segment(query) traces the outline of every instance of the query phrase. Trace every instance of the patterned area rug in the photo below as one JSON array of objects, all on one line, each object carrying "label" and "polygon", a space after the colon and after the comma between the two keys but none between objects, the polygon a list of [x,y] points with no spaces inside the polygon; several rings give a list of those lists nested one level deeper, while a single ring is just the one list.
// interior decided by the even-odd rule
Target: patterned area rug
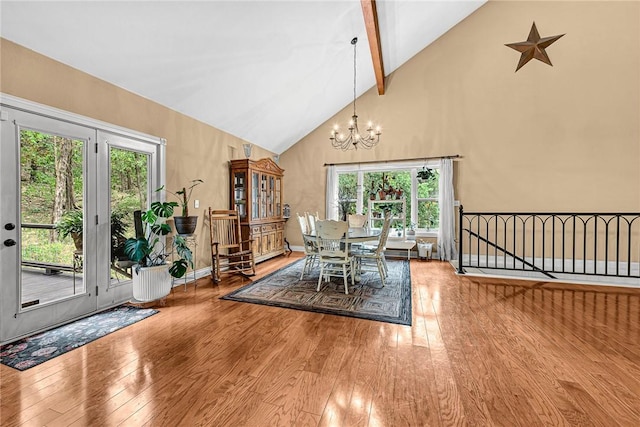
[{"label": "patterned area rug", "polygon": [[0,363],[22,371],[42,363],[120,329],[144,319],[159,312],[153,309],[145,309],[125,305],[116,307],[74,322],[0,347]]},{"label": "patterned area rug", "polygon": [[299,260],[273,273],[220,298],[222,299],[281,307],[330,314],[354,317],[396,324],[411,325],[411,280],[408,260],[388,260],[389,276],[383,288],[377,272],[363,272],[360,282],[356,282],[354,286],[349,285],[349,294],[345,296],[343,281],[339,278],[332,278],[331,283],[323,283],[320,292],[316,292],[319,272],[319,268],[304,276],[304,280],[298,280],[305,260]]}]

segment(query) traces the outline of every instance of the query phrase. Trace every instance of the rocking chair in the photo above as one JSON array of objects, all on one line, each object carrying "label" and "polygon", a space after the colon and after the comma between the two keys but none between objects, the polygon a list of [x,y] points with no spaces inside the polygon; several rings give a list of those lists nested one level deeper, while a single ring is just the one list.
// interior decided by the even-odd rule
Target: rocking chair
[{"label": "rocking chair", "polygon": [[222,268],[226,267],[226,273],[238,273],[244,276],[251,276],[255,275],[255,263],[251,239],[242,241],[240,223],[238,212],[234,210],[213,210],[209,207],[209,212],[212,258],[212,277],[215,283],[219,282]]}]

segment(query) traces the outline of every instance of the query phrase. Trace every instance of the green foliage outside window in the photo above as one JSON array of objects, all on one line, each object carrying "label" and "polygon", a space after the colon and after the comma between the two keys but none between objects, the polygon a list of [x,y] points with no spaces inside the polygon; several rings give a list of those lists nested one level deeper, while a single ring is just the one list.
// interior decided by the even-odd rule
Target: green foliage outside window
[{"label": "green foliage outside window", "polygon": [[[52,224],[52,215],[54,204],[56,181],[55,167],[58,145],[63,138],[38,131],[22,130],[20,134],[20,157],[21,223]],[[111,199],[112,228],[116,217],[121,227],[112,231],[112,235],[122,240],[123,235],[130,236],[135,235],[132,211],[147,209],[147,195],[148,155],[120,148],[110,148]],[[34,229],[24,228],[22,232],[22,259],[63,264],[70,264],[75,249],[72,239],[63,233],[54,241],[55,233],[51,230]],[[83,180],[83,153],[84,141],[74,141],[70,162],[70,172],[73,184],[73,197],[77,208],[82,212],[84,191]],[[72,211],[75,207],[67,207],[66,211]]]},{"label": "green foliage outside window", "polygon": [[[412,202],[411,193],[411,171],[391,171],[363,172],[363,183],[362,199],[363,213],[367,215],[368,203],[370,199],[379,200],[388,196],[380,193],[380,190],[386,190],[390,188],[396,191],[401,190],[406,203],[405,227],[411,228],[411,219],[410,215]],[[437,229],[439,225],[439,206],[438,201],[439,169],[432,169],[430,176],[426,181],[417,184],[417,222],[414,226],[420,229]],[[341,207],[340,214],[344,210],[348,213],[356,213],[357,181],[358,173],[338,173],[338,191]],[[401,207],[397,204],[388,204],[393,215],[399,214]]]},{"label": "green foliage outside window", "polygon": [[421,229],[438,229],[439,225],[439,209],[438,198],[439,178],[440,174],[438,169],[431,169],[431,175],[427,181],[418,184],[418,220],[417,227]]}]

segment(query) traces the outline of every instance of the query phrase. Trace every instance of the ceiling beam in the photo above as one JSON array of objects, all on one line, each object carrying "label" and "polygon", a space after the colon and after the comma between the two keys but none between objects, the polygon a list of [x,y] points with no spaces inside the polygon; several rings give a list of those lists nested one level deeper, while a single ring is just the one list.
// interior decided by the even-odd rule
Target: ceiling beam
[{"label": "ceiling beam", "polygon": [[381,48],[377,13],[375,0],[361,0],[361,4],[368,38],[377,85],[379,95],[384,95],[385,92],[384,81],[385,76]]}]

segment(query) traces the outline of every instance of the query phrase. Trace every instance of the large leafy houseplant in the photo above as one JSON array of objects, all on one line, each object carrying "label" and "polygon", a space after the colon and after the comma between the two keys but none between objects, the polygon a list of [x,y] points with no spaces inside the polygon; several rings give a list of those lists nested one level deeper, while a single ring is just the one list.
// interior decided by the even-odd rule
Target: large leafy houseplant
[{"label": "large leafy houseplant", "polygon": [[183,237],[178,235],[173,238],[172,248],[167,248],[161,238],[171,232],[171,227],[166,223],[166,219],[171,217],[178,202],[153,202],[150,209],[142,213],[141,218],[144,225],[144,236],[139,238],[129,238],[125,243],[124,251],[128,258],[137,263],[135,269],[138,274],[140,268],[157,266],[165,264],[168,257],[175,251],[177,255],[169,268],[170,275],[176,278],[183,277],[189,266],[193,267],[192,253]]}]

